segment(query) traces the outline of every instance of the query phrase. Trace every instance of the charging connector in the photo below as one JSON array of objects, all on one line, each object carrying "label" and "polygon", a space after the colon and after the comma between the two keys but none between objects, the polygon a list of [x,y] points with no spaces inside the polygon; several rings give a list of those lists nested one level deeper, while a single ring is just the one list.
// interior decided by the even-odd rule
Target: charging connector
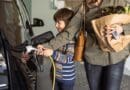
[{"label": "charging connector", "polygon": [[26,47],[26,52],[29,53],[32,51],[36,51],[37,49],[34,47],[30,45],[29,45],[27,46]]}]

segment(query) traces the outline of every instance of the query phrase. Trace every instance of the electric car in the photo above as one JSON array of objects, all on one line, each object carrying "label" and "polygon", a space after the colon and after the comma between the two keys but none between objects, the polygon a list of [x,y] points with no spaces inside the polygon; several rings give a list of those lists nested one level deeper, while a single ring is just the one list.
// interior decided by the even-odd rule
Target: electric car
[{"label": "electric car", "polygon": [[[41,64],[39,62],[39,59],[41,59],[40,57],[36,56],[33,57],[34,54],[29,53],[32,56],[29,61],[27,64],[21,62],[20,58],[15,57],[12,52],[13,52],[17,53],[22,52],[26,50],[26,46],[30,45],[30,43],[27,42],[29,41],[26,41],[23,43],[19,45],[14,48],[10,45],[3,32],[0,29],[0,90],[37,90],[37,72],[40,71],[41,71]],[[31,38],[31,44],[33,46],[35,46],[40,43],[44,43],[49,41],[50,39],[54,38],[53,32],[49,31],[37,36]],[[34,26],[40,26],[39,23],[38,24],[36,20]],[[28,26],[29,30],[32,29],[32,28],[29,24]],[[31,33],[33,33],[32,30],[31,31]],[[41,61],[43,61],[44,60],[40,60]],[[27,22],[26,24],[28,24]],[[41,25],[41,22],[40,23]]]}]

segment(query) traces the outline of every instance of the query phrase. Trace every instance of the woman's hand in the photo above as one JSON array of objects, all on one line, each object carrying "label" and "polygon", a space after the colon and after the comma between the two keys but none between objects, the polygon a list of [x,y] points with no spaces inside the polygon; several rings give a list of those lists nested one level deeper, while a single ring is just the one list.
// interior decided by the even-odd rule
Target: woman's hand
[{"label": "woman's hand", "polygon": [[103,0],[88,0],[86,1],[87,5],[90,9],[93,8],[100,6],[100,4],[101,4]]},{"label": "woman's hand", "polygon": [[114,36],[114,40],[115,39],[118,39],[116,38],[115,37],[118,36],[116,37],[120,36],[120,35],[123,31],[123,29],[121,25],[117,24],[113,24],[111,25],[107,25],[104,27],[105,31],[106,38],[107,37],[111,38],[109,37],[111,37],[112,40]]}]

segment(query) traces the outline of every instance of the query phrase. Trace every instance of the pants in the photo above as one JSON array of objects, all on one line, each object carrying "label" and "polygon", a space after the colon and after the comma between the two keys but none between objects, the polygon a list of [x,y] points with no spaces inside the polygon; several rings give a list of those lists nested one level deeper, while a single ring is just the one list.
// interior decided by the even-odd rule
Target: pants
[{"label": "pants", "polygon": [[90,64],[85,61],[85,65],[86,73],[88,81],[88,82],[90,89],[91,90],[120,90],[120,87],[122,79],[124,67],[125,60],[124,60],[120,62],[119,63],[107,66],[94,65]]},{"label": "pants", "polygon": [[55,85],[55,90],[73,90],[75,80],[71,81],[72,82],[66,81],[62,81],[56,80]]}]

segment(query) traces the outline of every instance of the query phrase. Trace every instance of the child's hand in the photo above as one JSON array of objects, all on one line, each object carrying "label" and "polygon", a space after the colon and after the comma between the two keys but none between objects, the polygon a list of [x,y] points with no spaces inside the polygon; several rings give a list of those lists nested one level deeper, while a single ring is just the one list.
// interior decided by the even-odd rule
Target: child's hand
[{"label": "child's hand", "polygon": [[42,45],[38,45],[37,47],[37,51],[36,54],[38,55],[42,55],[47,57],[52,55],[53,54],[53,50],[48,48],[46,48]]},{"label": "child's hand", "polygon": [[53,54],[53,50],[51,49],[45,48],[43,52],[44,52],[43,55],[47,57],[52,55]]},{"label": "child's hand", "polygon": [[37,49],[36,54],[39,55],[44,55],[44,52],[43,52],[45,48],[44,47],[43,45],[39,44],[37,47]]}]

